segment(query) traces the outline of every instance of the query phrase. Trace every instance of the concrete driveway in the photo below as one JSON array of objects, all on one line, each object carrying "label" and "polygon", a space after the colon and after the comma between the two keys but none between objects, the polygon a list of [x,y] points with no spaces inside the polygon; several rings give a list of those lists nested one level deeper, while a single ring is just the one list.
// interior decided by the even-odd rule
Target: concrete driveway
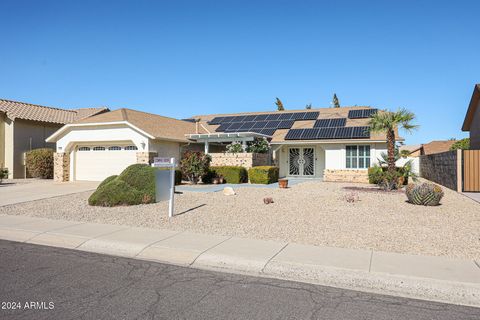
[{"label": "concrete driveway", "polygon": [[476,192],[478,193],[470,192],[463,192],[463,196],[464,195],[473,200],[479,203],[480,203],[480,193]]},{"label": "concrete driveway", "polygon": [[60,196],[70,194],[93,190],[98,186],[99,182],[92,182],[88,181],[74,182],[57,183],[50,180],[33,180],[31,181],[19,181],[18,183],[9,181],[0,184],[0,206],[2,206],[14,204],[31,201]]}]

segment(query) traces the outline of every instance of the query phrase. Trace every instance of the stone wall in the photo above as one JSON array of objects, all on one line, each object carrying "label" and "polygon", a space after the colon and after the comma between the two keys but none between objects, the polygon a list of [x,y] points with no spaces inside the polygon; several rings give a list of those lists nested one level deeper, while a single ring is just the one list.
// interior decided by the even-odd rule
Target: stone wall
[{"label": "stone wall", "polygon": [[54,153],[54,181],[57,182],[65,182],[69,181],[70,162],[70,158],[68,153]]},{"label": "stone wall", "polygon": [[453,190],[457,190],[457,151],[448,151],[446,152],[428,155],[424,155],[420,156],[420,171],[421,177],[444,186]]},{"label": "stone wall", "polygon": [[137,152],[136,155],[137,159],[137,163],[152,164],[155,156],[156,157],[157,157],[157,153],[155,152]]},{"label": "stone wall", "polygon": [[324,169],[324,181],[333,182],[349,182],[364,183],[368,183],[368,170],[356,170]]},{"label": "stone wall", "polygon": [[269,165],[270,161],[268,152],[264,154],[258,153],[235,153],[237,154],[229,153],[208,153],[212,157],[211,166],[241,166],[246,168],[250,168],[256,166],[262,166]]}]

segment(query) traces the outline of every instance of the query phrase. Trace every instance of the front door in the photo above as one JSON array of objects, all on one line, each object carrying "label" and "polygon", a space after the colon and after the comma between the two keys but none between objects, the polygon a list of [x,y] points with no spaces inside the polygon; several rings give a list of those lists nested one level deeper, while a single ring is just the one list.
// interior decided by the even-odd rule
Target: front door
[{"label": "front door", "polygon": [[289,169],[289,175],[294,176],[315,176],[315,149],[312,147],[295,147],[293,148],[289,148],[289,157],[288,161]]}]

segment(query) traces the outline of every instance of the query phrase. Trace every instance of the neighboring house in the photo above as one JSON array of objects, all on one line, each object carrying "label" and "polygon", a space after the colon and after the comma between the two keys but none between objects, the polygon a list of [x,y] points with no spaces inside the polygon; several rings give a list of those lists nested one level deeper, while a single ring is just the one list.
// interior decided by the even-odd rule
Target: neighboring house
[{"label": "neighboring house", "polygon": [[419,150],[421,146],[422,145],[401,145],[399,148],[399,152],[405,151],[404,150],[409,152],[411,157],[415,157],[419,156]]},{"label": "neighboring house", "polygon": [[59,181],[67,181],[84,180],[99,181],[111,175],[119,174],[127,166],[136,163],[151,163],[155,156],[180,158],[181,147],[189,144],[185,134],[200,132],[196,123],[161,116],[129,109],[120,109],[104,113],[66,125],[49,137],[46,142],[57,144],[57,152],[55,156],[55,165],[54,180]]},{"label": "neighboring house", "polygon": [[[215,115],[196,116],[189,119],[179,120],[129,109],[121,109],[101,114],[66,125],[49,137],[46,142],[57,144],[55,175],[57,181],[91,180],[98,181],[111,175],[118,174],[127,166],[134,163],[151,163],[154,156],[180,158],[182,150],[203,150],[212,156],[212,165],[242,165],[247,167],[273,163],[280,167],[280,177],[312,177],[323,178],[328,181],[367,181],[367,169],[375,163],[382,152],[386,152],[386,134],[369,134],[368,129],[368,117],[378,110],[367,107],[343,107],[318,109]],[[237,140],[246,146],[247,142],[262,137],[267,138],[271,145],[271,153],[267,155],[255,155],[243,153],[234,155],[223,153],[227,144]],[[397,141],[403,140],[397,133]]]},{"label": "neighboring house", "polygon": [[433,154],[445,152],[450,150],[451,146],[457,141],[455,140],[443,140],[438,141],[432,141],[426,144],[421,144],[418,148],[411,150],[410,157],[416,157],[424,155],[428,155]]},{"label": "neighboring house", "polygon": [[0,99],[0,166],[9,169],[9,178],[24,178],[26,170],[24,163],[24,153],[33,149],[46,147],[55,148],[55,144],[46,142],[45,139],[65,124],[96,114],[107,111],[107,108],[91,108],[68,110],[42,106],[2,99]]},{"label": "neighboring house", "polygon": [[462,127],[462,131],[469,131],[470,137],[470,149],[476,149],[476,150],[480,149],[480,84],[476,84],[472,95],[466,115]]},{"label": "neighboring house", "polygon": [[[211,144],[226,143],[237,140],[245,141],[259,135],[263,135],[270,139],[274,163],[280,167],[280,177],[313,177],[322,178],[326,181],[368,181],[367,169],[375,163],[382,152],[386,152],[386,134],[369,134],[368,129],[369,116],[378,110],[367,107],[341,107],[304,110],[292,110],[286,111],[197,116],[192,118],[198,120],[200,126],[210,133],[204,134],[197,134],[189,135],[189,139],[195,142],[205,144],[206,152]],[[404,140],[396,132],[398,141]]]}]

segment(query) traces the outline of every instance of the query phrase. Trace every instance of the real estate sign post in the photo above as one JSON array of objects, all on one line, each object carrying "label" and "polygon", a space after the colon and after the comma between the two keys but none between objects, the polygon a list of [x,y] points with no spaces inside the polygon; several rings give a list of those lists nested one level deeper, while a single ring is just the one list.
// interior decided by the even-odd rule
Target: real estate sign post
[{"label": "real estate sign post", "polygon": [[156,202],[157,202],[169,199],[169,212],[168,214],[169,218],[173,217],[174,205],[174,199],[175,177],[175,158],[165,158],[155,157],[152,166],[158,168],[163,168],[163,170],[158,170],[155,172],[156,190]]}]

